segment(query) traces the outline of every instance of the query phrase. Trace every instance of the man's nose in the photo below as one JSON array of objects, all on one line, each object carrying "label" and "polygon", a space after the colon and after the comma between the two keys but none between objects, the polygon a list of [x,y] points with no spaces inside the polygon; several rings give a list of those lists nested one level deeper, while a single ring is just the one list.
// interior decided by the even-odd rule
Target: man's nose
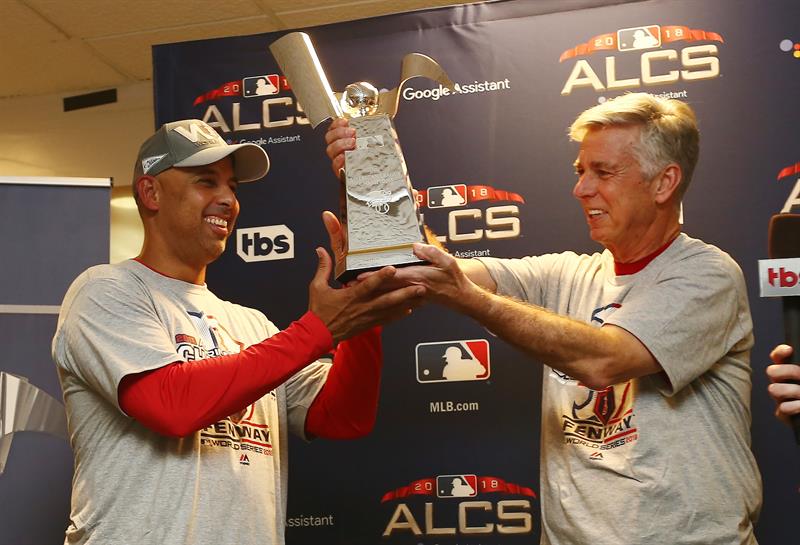
[{"label": "man's nose", "polygon": [[226,184],[223,184],[218,192],[217,199],[217,203],[230,207],[234,207],[237,201],[236,193],[233,189]]},{"label": "man's nose", "polygon": [[573,195],[579,199],[592,196],[596,190],[596,183],[592,176],[588,173],[580,175],[573,189]]}]

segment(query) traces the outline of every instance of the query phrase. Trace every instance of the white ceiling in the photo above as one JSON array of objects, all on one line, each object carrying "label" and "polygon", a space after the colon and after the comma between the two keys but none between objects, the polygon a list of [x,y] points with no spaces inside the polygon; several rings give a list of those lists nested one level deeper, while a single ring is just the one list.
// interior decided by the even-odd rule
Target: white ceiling
[{"label": "white ceiling", "polygon": [[54,94],[75,94],[150,80],[152,75],[151,45],[228,36],[252,34],[304,27],[453,4],[474,3],[466,0],[199,0],[0,0],[0,93],[0,98]]}]

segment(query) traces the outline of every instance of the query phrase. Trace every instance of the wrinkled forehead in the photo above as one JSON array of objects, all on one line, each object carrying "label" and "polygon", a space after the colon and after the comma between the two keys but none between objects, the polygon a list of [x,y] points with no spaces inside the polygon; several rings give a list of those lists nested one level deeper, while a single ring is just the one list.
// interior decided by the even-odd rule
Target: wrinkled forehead
[{"label": "wrinkled forehead", "polygon": [[633,125],[614,125],[588,131],[581,142],[575,164],[585,165],[625,163],[636,160],[636,147],[639,143],[640,127]]}]

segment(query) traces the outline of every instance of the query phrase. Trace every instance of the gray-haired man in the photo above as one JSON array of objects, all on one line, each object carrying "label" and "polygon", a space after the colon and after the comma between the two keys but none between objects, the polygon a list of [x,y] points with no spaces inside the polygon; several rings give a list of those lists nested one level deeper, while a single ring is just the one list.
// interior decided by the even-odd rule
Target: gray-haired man
[{"label": "gray-haired man", "polygon": [[[680,201],[689,184],[699,154],[699,136],[693,111],[684,103],[639,93],[622,96],[584,111],[571,126],[570,136],[582,144],[575,165],[578,178],[572,192],[583,209],[591,238],[606,247],[604,252],[581,256],[571,252],[514,259],[457,259],[432,246],[418,245],[416,253],[436,266],[402,268],[396,279],[425,287],[430,298],[472,317],[535,360],[544,363],[541,452],[542,544],[754,544],[753,524],[761,505],[761,480],[750,446],[750,350],[753,344],[752,326],[743,276],[735,262],[723,251],[681,233]],[[328,150],[335,172],[342,164],[342,151],[352,148],[353,130],[339,120],[327,131]]]}]

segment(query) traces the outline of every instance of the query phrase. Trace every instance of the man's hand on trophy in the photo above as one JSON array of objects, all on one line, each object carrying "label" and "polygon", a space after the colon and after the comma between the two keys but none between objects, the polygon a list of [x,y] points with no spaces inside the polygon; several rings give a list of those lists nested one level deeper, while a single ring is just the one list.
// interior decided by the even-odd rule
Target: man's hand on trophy
[{"label": "man's hand on trophy", "polygon": [[[345,157],[344,152],[354,150],[356,146],[355,134],[355,129],[350,127],[346,118],[336,118],[330,125],[325,135],[325,139],[327,144],[326,152],[332,163],[332,169],[335,175],[340,179],[342,178],[341,173],[345,166]],[[419,206],[420,201],[419,192],[412,187],[412,192],[415,204]]]},{"label": "man's hand on trophy", "polygon": [[355,129],[350,127],[346,118],[336,118],[330,125],[325,135],[325,139],[327,144],[326,152],[332,163],[332,168],[335,175],[341,179],[341,172],[344,168],[345,164],[345,159],[344,152],[350,150],[354,150],[356,145],[355,134]]},{"label": "man's hand on trophy", "polygon": [[329,237],[330,247],[333,253],[334,262],[343,259],[345,255],[345,249],[344,232],[337,216],[329,211],[324,211],[322,214],[322,220]]},{"label": "man's hand on trophy", "polygon": [[480,297],[482,291],[480,287],[474,283],[462,269],[459,260],[441,249],[433,245],[414,243],[414,254],[421,259],[427,261],[430,265],[412,266],[399,268],[391,280],[394,285],[417,285],[424,286],[426,298],[457,310],[464,310],[475,297]]},{"label": "man's hand on trophy", "polygon": [[309,286],[309,309],[323,321],[328,328],[335,342],[341,341],[369,328],[387,323],[410,314],[412,310],[422,304],[425,291],[424,286],[414,285],[388,290],[386,286],[390,284],[397,271],[394,267],[385,267],[361,281],[341,288],[332,288],[329,284],[332,271],[332,262],[328,253],[322,248],[316,248],[319,262],[317,271]]}]

